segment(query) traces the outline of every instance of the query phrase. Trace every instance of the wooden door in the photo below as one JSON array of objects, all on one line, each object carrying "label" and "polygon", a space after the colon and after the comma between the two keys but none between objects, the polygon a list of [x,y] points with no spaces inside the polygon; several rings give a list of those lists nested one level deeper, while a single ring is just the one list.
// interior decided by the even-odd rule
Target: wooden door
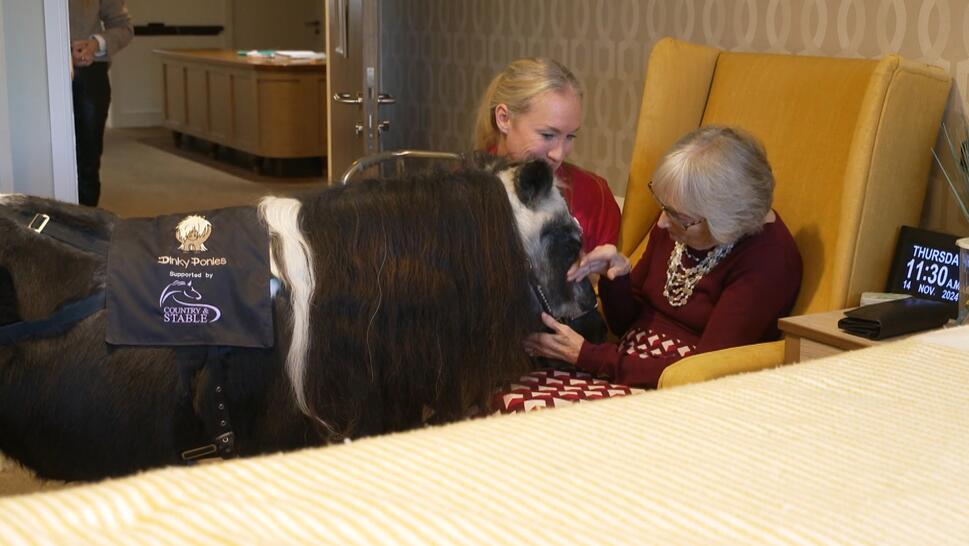
[{"label": "wooden door", "polygon": [[327,152],[328,180],[335,180],[357,159],[366,155],[365,109],[363,77],[364,65],[363,9],[365,0],[327,0],[326,8],[327,100]]},{"label": "wooden door", "polygon": [[[394,126],[394,112],[406,107],[407,97],[399,93],[404,89],[405,75],[401,70],[392,71],[391,78],[382,68],[382,63],[389,59],[386,49],[401,46],[400,32],[395,32],[401,24],[400,15],[406,7],[406,0],[327,0],[326,9],[327,32],[328,138],[328,175],[331,180],[337,180],[356,159],[382,151],[412,147],[401,137],[405,134]],[[396,42],[390,40],[391,35],[398,37]]]}]

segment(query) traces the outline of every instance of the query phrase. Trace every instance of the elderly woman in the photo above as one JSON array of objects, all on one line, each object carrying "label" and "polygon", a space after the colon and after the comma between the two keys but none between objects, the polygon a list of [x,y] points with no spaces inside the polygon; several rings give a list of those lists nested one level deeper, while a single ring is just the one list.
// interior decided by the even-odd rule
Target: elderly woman
[{"label": "elderly woman", "polygon": [[570,154],[582,121],[583,86],[568,68],[554,60],[546,58],[522,58],[511,63],[492,80],[480,101],[474,129],[474,148],[515,160],[534,158],[543,159],[551,166],[556,176],[556,184],[583,231],[583,250],[587,252],[602,244],[613,244],[617,241],[620,219],[620,209],[604,178],[565,161]]},{"label": "elderly woman", "polygon": [[580,369],[628,385],[655,387],[664,369],[684,356],[778,338],[777,319],[790,313],[801,284],[802,263],[793,238],[778,214],[771,209],[774,181],[763,147],[751,136],[734,128],[707,126],[686,135],[671,148],[656,171],[650,188],[662,211],[641,260],[631,272],[630,261],[611,245],[600,246],[585,256],[568,273],[570,281],[595,273],[604,274],[598,283],[606,317],[612,331],[622,335],[619,345],[589,343],[568,327],[543,314],[543,319],[553,333],[533,334],[525,342],[526,352],[568,362]]}]

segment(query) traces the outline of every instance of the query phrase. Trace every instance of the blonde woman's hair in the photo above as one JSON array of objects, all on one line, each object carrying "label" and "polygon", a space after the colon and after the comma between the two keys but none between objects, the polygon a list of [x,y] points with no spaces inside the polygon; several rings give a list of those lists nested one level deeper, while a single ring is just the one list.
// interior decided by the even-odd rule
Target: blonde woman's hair
[{"label": "blonde woman's hair", "polygon": [[473,136],[474,148],[478,150],[487,150],[496,146],[500,135],[495,118],[495,107],[500,104],[505,104],[513,117],[528,112],[533,98],[548,91],[562,92],[568,90],[575,92],[581,100],[584,90],[581,84],[569,69],[557,61],[547,58],[521,58],[511,63],[491,81],[483,95],[478,107]]},{"label": "blonde woman's hair", "polygon": [[749,234],[755,233],[762,228],[765,218],[771,209],[775,180],[763,146],[754,136],[741,129],[721,126],[704,126],[684,136],[669,150],[654,174],[653,189],[671,207],[680,212],[706,220],[711,234],[719,244],[732,243]]}]

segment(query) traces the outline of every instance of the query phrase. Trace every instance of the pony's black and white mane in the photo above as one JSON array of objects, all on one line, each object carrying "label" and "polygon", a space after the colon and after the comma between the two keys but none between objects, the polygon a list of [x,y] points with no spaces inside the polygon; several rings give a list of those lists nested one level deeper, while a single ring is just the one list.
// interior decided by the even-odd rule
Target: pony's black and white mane
[{"label": "pony's black and white mane", "polygon": [[[573,316],[596,301],[589,285],[565,283],[565,273],[581,249],[580,233],[543,162],[511,164],[480,156],[460,170],[392,180],[367,180],[296,197],[268,197],[258,205],[258,214],[271,234],[271,270],[282,286],[274,299],[276,349],[234,349],[224,358],[225,379],[240,455],[250,455],[465,418],[471,407],[486,408],[495,387],[532,367],[520,345],[525,335],[540,328],[538,304],[528,281],[537,279],[557,316]],[[101,310],[59,335],[0,346],[0,450],[48,478],[93,479],[178,462],[178,452],[205,437],[204,427],[198,422],[199,390],[212,381],[205,367],[186,385],[180,383],[175,363],[200,354],[195,348],[109,346],[104,342],[105,312]],[[108,212],[21,196],[0,196],[0,324],[46,318],[65,304],[104,289],[106,259],[23,228],[7,211],[35,211],[96,237],[109,238],[118,220]]]}]

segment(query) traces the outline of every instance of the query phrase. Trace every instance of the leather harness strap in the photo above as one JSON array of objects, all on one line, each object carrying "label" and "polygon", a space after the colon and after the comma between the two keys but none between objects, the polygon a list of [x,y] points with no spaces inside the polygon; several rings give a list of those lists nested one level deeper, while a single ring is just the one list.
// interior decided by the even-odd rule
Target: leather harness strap
[{"label": "leather harness strap", "polygon": [[81,228],[64,224],[52,219],[49,215],[42,213],[33,213],[14,210],[5,211],[29,229],[37,233],[46,235],[82,251],[108,256],[109,241]]},{"label": "leather harness strap", "polygon": [[0,327],[0,345],[7,345],[28,339],[49,337],[63,333],[82,320],[104,308],[105,304],[105,295],[102,290],[88,297],[66,304],[61,307],[49,317],[33,321],[21,321]]},{"label": "leather harness strap", "polygon": [[[21,321],[0,327],[0,345],[5,345],[28,339],[58,335],[66,331],[72,326],[105,307],[105,295],[103,290],[89,296],[63,305],[48,317],[32,321]],[[46,235],[82,251],[107,256],[109,246],[109,242],[96,235],[84,230],[52,221],[49,215],[41,213],[33,213],[0,208],[3,213],[36,233]]]},{"label": "leather harness strap", "polygon": [[[183,398],[189,406],[189,411],[203,422],[207,442],[200,445],[193,442],[179,452],[180,459],[188,464],[203,459],[215,457],[226,459],[236,457],[235,436],[229,413],[226,395],[224,361],[229,352],[229,348],[212,346],[204,349],[204,354],[200,355],[194,351],[179,351],[177,363],[183,388]],[[198,400],[193,400],[193,392],[197,394]],[[208,374],[201,373],[207,368]]]},{"label": "leather harness strap", "polygon": [[598,311],[598,301],[590,308],[580,310],[580,313],[574,316],[562,316],[556,315],[553,311],[549,301],[541,285],[538,281],[530,262],[528,264],[530,277],[529,284],[543,311],[558,322],[571,327],[580,319],[589,314]]}]

